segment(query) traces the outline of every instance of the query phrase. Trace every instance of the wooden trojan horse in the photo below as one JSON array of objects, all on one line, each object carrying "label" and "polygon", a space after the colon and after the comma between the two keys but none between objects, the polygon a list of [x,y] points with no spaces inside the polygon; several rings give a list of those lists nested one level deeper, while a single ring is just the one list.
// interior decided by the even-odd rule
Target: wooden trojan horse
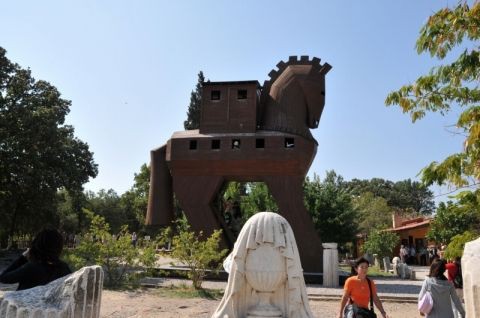
[{"label": "wooden trojan horse", "polygon": [[332,68],[328,63],[320,64],[320,58],[289,57],[288,62],[277,63],[278,71],[272,70],[269,75],[270,79],[261,87],[257,81],[221,82],[207,82],[203,84],[200,126],[199,130],[175,132],[167,144],[151,152],[151,170],[150,191],[146,223],[154,225],[170,225],[173,218],[173,192],[193,229],[209,235],[216,229],[223,229],[225,246],[233,246],[234,238],[220,213],[212,204],[223,185],[229,181],[266,183],[279,208],[279,213],[285,217],[291,225],[298,243],[303,269],[308,272],[322,272],[322,251],[321,240],[316,232],[311,218],[304,205],[302,184],[316,153],[317,143],[310,132],[311,127],[317,129],[325,101],[325,75]]}]

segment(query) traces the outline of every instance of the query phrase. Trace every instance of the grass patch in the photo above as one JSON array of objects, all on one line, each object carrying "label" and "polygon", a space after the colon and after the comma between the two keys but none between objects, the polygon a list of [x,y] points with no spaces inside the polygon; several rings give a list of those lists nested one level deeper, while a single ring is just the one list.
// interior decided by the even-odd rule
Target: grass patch
[{"label": "grass patch", "polygon": [[182,285],[176,286],[172,285],[168,287],[161,287],[155,290],[154,293],[159,296],[173,298],[201,298],[215,300],[223,298],[224,291],[220,289],[201,289],[197,290],[192,287],[186,285]]}]

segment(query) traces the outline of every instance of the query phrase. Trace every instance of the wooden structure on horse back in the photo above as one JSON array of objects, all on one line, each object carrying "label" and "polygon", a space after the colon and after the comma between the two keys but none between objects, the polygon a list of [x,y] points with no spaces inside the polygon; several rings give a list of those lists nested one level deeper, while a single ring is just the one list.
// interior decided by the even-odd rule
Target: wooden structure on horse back
[{"label": "wooden structure on horse back", "polygon": [[325,101],[325,74],[332,68],[328,63],[320,64],[320,58],[289,57],[288,62],[277,63],[278,70],[270,71],[270,79],[261,87],[257,81],[219,82],[207,82],[203,84],[200,129],[175,132],[167,144],[151,152],[151,169],[150,192],[146,224],[169,225],[173,219],[173,192],[186,215],[193,230],[201,230],[209,236],[215,229],[223,229],[225,246],[233,246],[234,238],[224,219],[211,203],[225,183],[232,181],[266,183],[279,208],[279,213],[285,217],[291,225],[298,243],[303,269],[308,272],[322,272],[322,245],[310,216],[304,205],[302,184],[316,153],[317,143],[310,132],[311,127],[317,129]]}]

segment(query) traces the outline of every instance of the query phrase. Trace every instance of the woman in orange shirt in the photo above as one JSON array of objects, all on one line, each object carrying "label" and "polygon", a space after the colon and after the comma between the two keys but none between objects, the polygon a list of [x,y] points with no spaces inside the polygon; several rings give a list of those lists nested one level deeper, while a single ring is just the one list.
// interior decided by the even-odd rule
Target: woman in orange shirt
[{"label": "woman in orange shirt", "polygon": [[[367,278],[367,274],[369,266],[369,261],[363,257],[355,261],[355,270],[357,274],[356,276],[349,277],[344,284],[344,293],[341,302],[338,318],[343,318],[345,306],[350,299],[355,305],[368,311],[370,300],[370,294],[369,281],[371,285],[371,292],[373,297],[373,301],[380,312],[383,318],[388,318],[388,317],[377,294],[375,283]],[[358,313],[356,317],[361,317]]]}]

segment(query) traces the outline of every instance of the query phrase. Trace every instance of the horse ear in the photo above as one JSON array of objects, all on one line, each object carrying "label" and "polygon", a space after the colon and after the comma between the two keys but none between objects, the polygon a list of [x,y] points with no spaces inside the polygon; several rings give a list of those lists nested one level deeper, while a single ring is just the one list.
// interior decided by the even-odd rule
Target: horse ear
[{"label": "horse ear", "polygon": [[324,65],[320,68],[319,73],[324,74],[324,75],[328,73],[332,68],[333,67],[329,64],[328,63],[324,63]]}]

